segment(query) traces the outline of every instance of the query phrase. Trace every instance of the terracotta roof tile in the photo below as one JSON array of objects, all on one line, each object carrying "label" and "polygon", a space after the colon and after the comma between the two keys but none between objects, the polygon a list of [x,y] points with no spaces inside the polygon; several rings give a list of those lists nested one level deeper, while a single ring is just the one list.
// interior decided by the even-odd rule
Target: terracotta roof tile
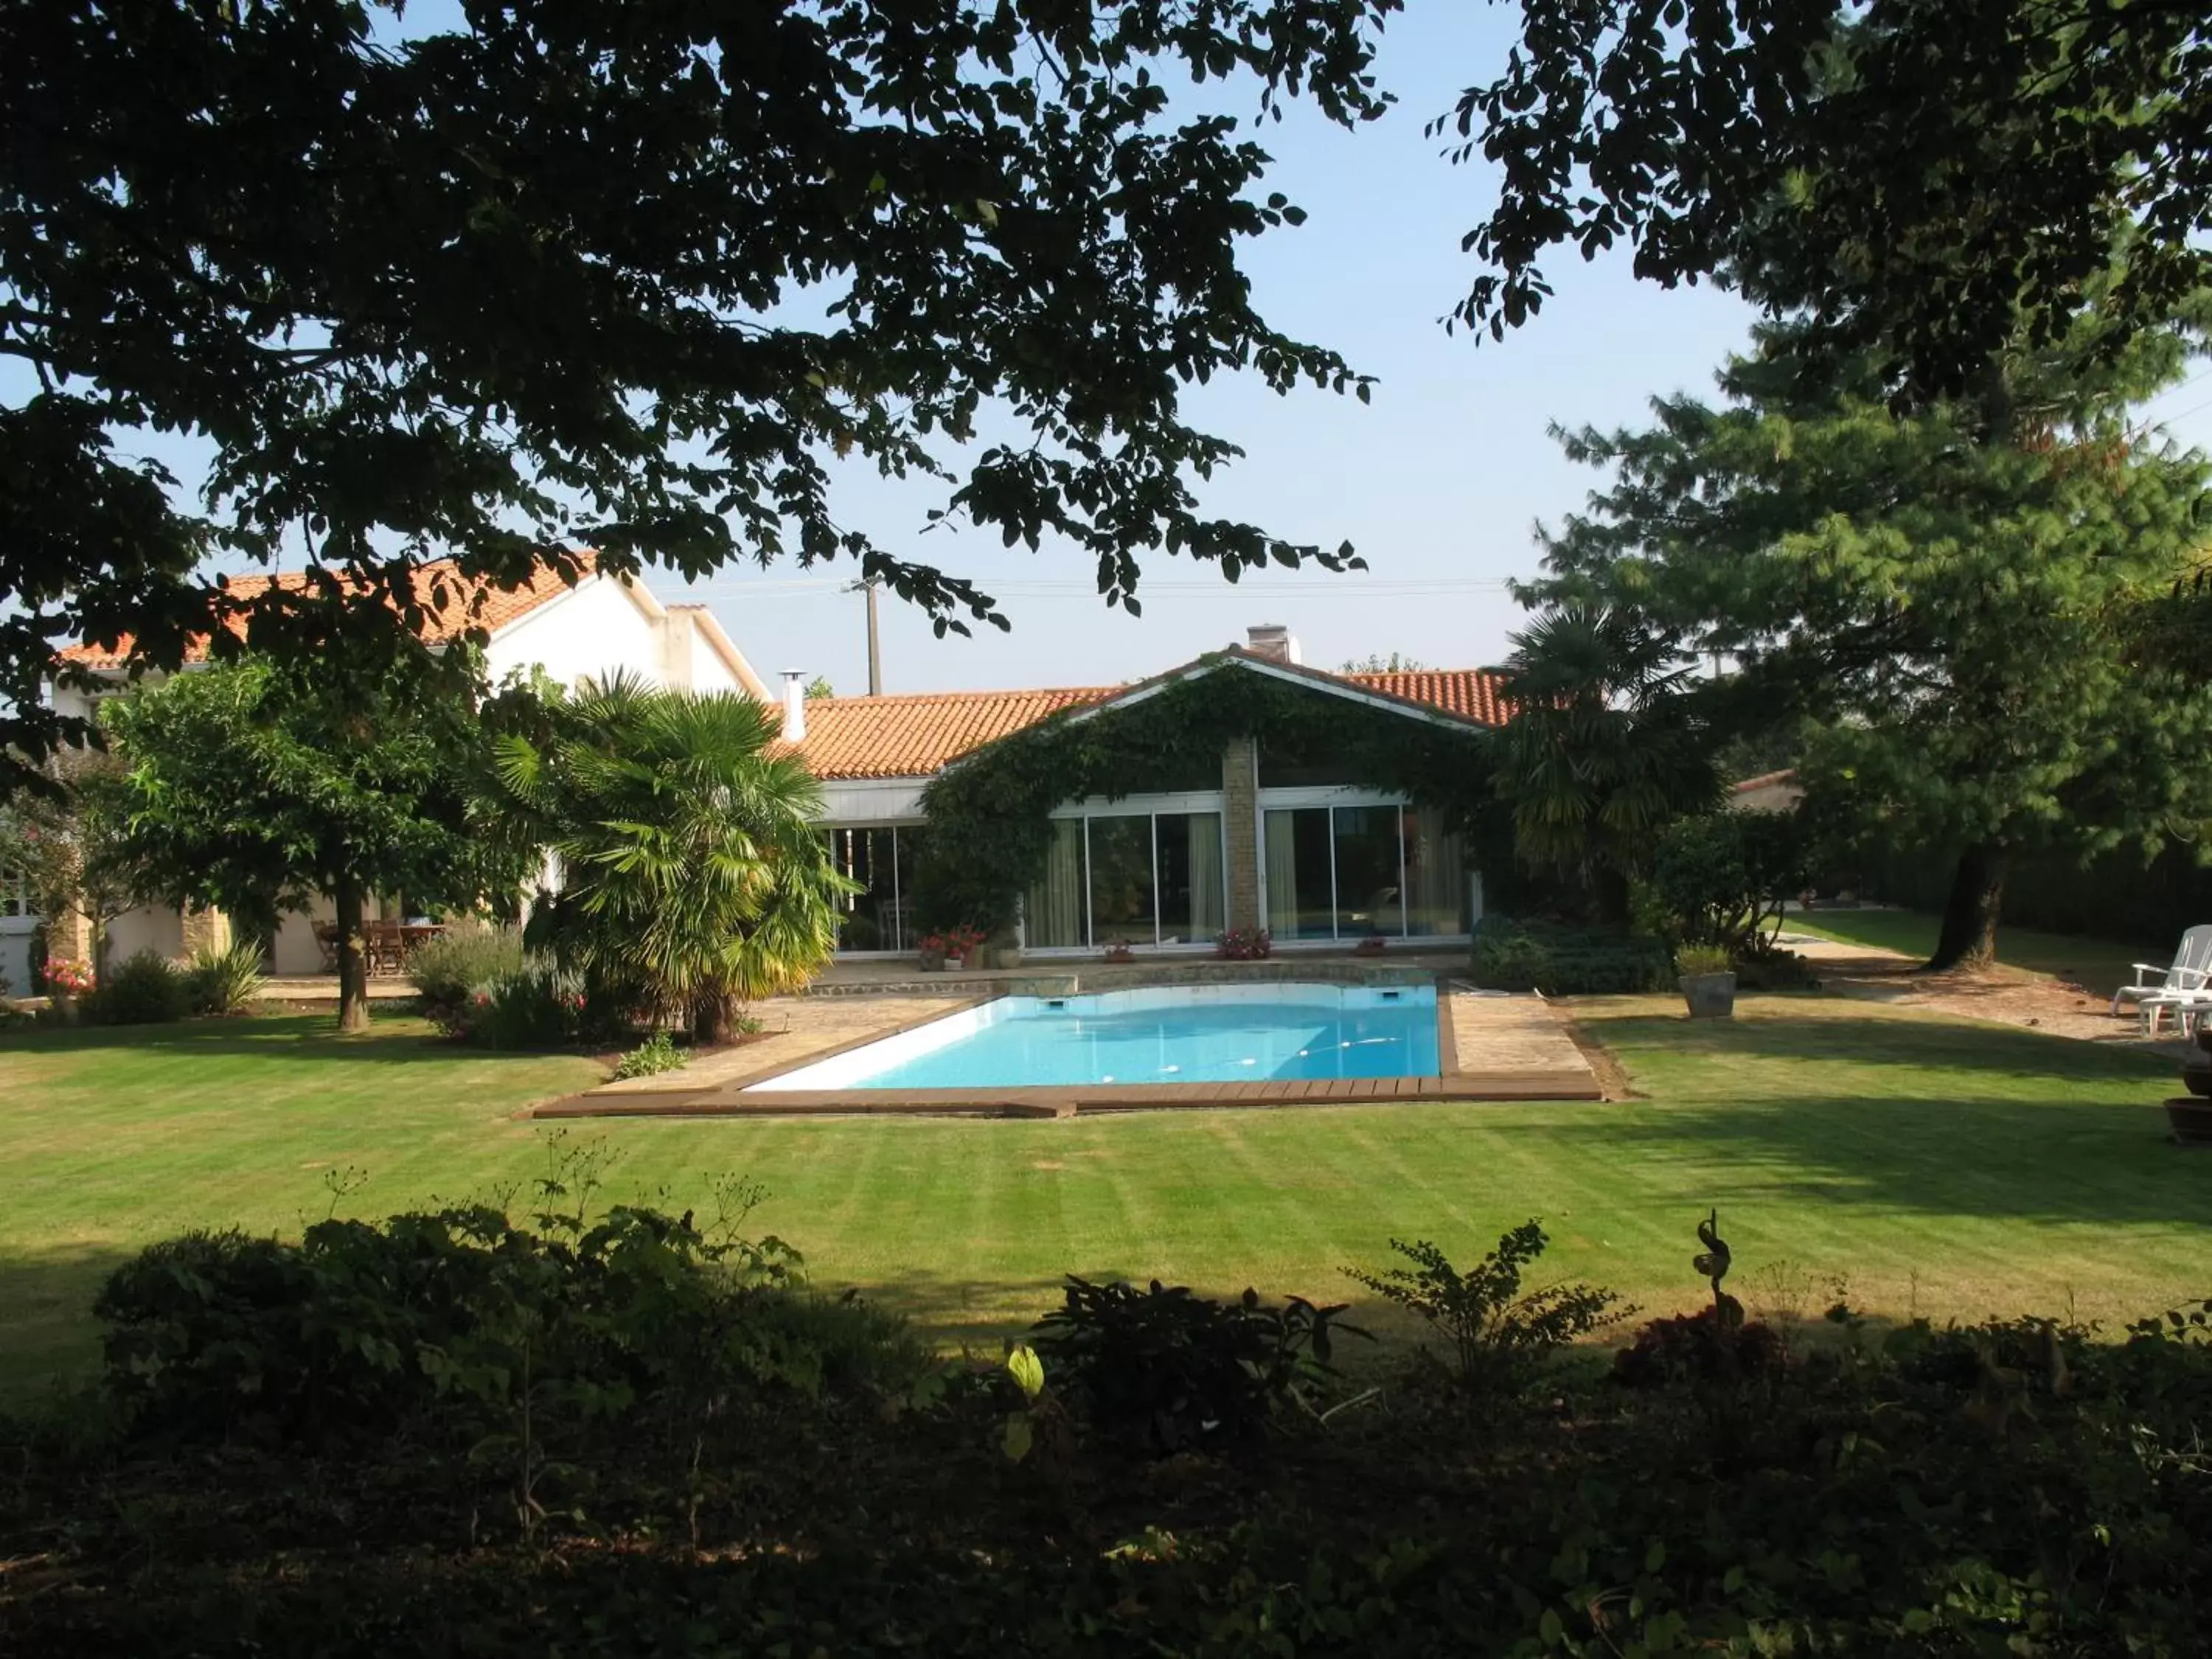
[{"label": "terracotta roof tile", "polygon": [[1359,685],[1491,726],[1502,725],[1510,718],[1510,708],[1503,695],[1504,676],[1495,670],[1468,669],[1345,674],[1340,677]]},{"label": "terracotta roof tile", "polygon": [[[495,633],[569,589],[554,566],[542,563],[526,584],[507,590],[486,580],[459,577],[453,558],[423,562],[411,573],[415,600],[431,617],[422,636],[432,644],[452,640],[475,625]],[[305,571],[224,577],[220,585],[232,599],[249,603],[275,588],[283,592],[307,592],[312,578]],[[125,634],[110,648],[85,642],[64,647],[58,654],[63,661],[92,670],[114,670],[128,665],[134,641]],[[187,648],[186,661],[205,661],[209,650],[204,638]],[[594,556],[586,551],[574,556],[585,576],[595,569]],[[245,618],[234,616],[228,623],[231,632],[243,638]]]},{"label": "terracotta roof tile", "polygon": [[1105,700],[1123,688],[1103,687],[810,699],[805,705],[806,737],[799,750],[818,778],[848,780],[927,775],[976,748],[1027,727],[1060,710]]},{"label": "terracotta roof tile", "polygon": [[[1107,701],[1134,688],[1120,686],[817,699],[806,702],[807,737],[799,750],[816,775],[829,781],[928,776],[967,753],[1066,709]],[[1306,671],[1312,678],[1345,682],[1482,724],[1501,724],[1510,711],[1501,695],[1501,677],[1493,671],[1474,669],[1405,673],[1331,675],[1318,670]]]}]

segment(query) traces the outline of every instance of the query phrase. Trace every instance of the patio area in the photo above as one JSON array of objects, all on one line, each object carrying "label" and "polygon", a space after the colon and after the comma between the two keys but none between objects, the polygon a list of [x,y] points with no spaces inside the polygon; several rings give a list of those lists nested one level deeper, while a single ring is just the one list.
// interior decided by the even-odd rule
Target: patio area
[{"label": "patio area", "polygon": [[1008,994],[1060,995],[1197,980],[1221,981],[1264,982],[1323,978],[1355,984],[1370,973],[1390,975],[1370,982],[1427,982],[1432,976],[1409,964],[1294,958],[1259,963],[1189,964],[1185,981],[1165,980],[1140,968],[1073,964],[1064,975],[1042,976],[1028,969],[984,975],[930,975],[924,979],[949,981],[939,994],[920,994],[887,979],[875,995],[810,994],[758,1005],[766,1030],[741,1044],[702,1056],[674,1072],[615,1082],[531,1109],[531,1117],[896,1115],[1058,1117],[1139,1109],[1387,1102],[1598,1100],[1606,1091],[1559,1012],[1541,998],[1481,992],[1461,981],[1437,980],[1440,1076],[1064,1086],[748,1091],[778,1076]]}]

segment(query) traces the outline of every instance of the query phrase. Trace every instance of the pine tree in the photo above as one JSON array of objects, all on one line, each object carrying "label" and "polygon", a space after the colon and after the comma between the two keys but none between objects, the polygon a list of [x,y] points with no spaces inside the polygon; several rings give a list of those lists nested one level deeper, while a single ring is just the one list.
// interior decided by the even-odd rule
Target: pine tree
[{"label": "pine tree", "polygon": [[1739,671],[1712,691],[1717,732],[1792,727],[1810,800],[1867,834],[1957,857],[1934,969],[1989,956],[2009,859],[2027,848],[2066,848],[2087,856],[2131,842],[2150,854],[2175,830],[2212,819],[2212,690],[2199,653],[2173,647],[2173,609],[2206,572],[2205,459],[2129,425],[2130,405],[2178,377],[2201,334],[2191,317],[2114,346],[2089,318],[2056,348],[2011,349],[1989,364],[1972,395],[1899,416],[1870,375],[1855,380],[1787,326],[1771,331],[1720,376],[1724,404],[1662,399],[1649,431],[1562,434],[1570,455],[1617,474],[1547,545],[1548,576],[1523,597],[1559,605],[1596,599],[1634,608],[1685,643],[1735,659]]}]

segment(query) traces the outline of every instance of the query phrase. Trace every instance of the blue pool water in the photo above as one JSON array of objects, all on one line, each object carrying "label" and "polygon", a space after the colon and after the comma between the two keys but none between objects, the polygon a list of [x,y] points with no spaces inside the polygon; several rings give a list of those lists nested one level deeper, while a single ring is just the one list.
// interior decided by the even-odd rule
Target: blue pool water
[{"label": "blue pool water", "polygon": [[1176,987],[1061,999],[1005,998],[767,1081],[747,1091],[1041,1086],[1380,1078],[1437,1075],[1440,1068],[1434,987],[1378,988],[1287,984]]}]

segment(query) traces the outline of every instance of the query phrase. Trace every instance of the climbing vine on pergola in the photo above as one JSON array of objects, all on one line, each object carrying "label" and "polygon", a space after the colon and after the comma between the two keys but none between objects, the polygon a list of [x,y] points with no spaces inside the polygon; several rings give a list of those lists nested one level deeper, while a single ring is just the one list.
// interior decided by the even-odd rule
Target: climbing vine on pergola
[{"label": "climbing vine on pergola", "polygon": [[1452,827],[1486,848],[1511,832],[1495,809],[1486,732],[1477,727],[1441,725],[1266,674],[1240,670],[1222,659],[1212,672],[1174,682],[1139,702],[1099,712],[1068,710],[965,757],[927,786],[921,801],[930,829],[917,872],[916,907],[923,927],[976,924],[994,930],[1012,925],[1018,896],[1041,877],[1049,854],[1052,811],[1069,800],[1121,798],[1160,789],[1162,781],[1217,762],[1229,742],[1251,736],[1273,759],[1293,765],[1333,756],[1356,757],[1354,773],[1341,782],[1401,794],[1413,805],[1442,810]]}]

